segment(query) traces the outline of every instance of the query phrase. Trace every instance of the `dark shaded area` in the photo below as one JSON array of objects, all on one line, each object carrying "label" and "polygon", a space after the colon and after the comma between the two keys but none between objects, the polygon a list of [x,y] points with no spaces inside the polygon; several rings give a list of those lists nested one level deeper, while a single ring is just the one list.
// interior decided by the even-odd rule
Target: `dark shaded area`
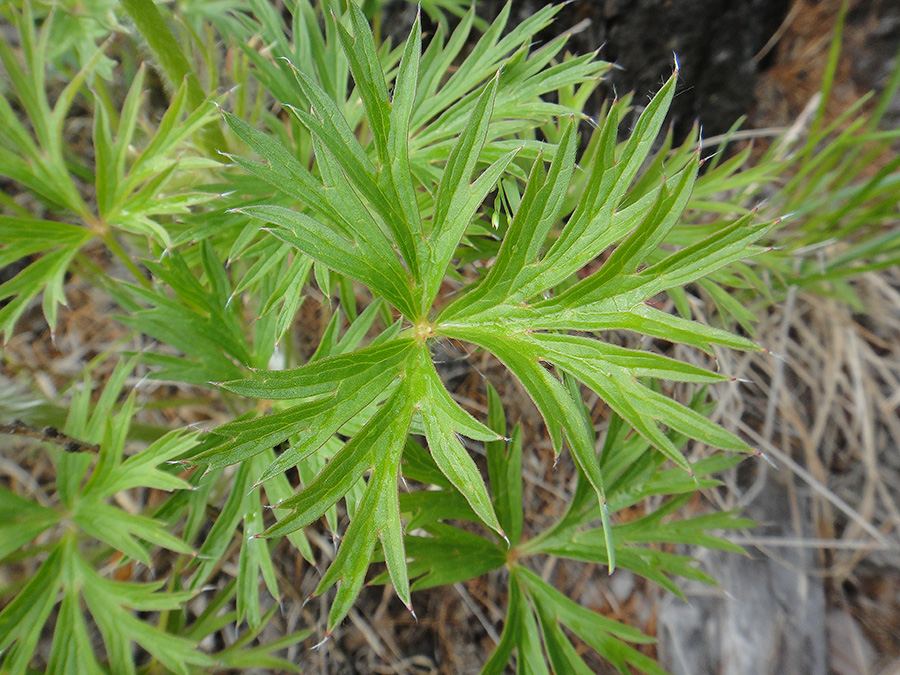
[{"label": "dark shaded area", "polygon": [[[849,39],[859,34],[866,36],[864,42],[852,45],[849,49],[851,68],[850,77],[864,90],[883,90],[887,85],[896,66],[896,61],[900,47],[900,3],[875,0],[863,0],[852,7],[848,15],[848,22],[851,27],[860,26],[858,33],[853,33]],[[882,129],[893,129],[900,126],[900,96],[896,96],[885,112],[885,117],[882,121]]]},{"label": "dark shaded area", "polygon": [[[616,93],[636,92],[635,104],[641,107],[671,74],[676,53],[681,67],[681,83],[670,112],[670,120],[677,140],[688,134],[696,120],[702,125],[705,137],[723,133],[753,106],[753,81],[766,60],[758,61],[757,56],[784,20],[789,4],[782,0],[572,0],[561,9],[554,23],[537,36],[543,43],[564,32],[575,29],[566,49],[582,55],[600,48],[599,57],[621,66],[611,72],[606,83],[592,99],[588,113],[597,113],[603,100]],[[407,2],[392,2],[386,8],[382,30],[396,42],[405,39],[415,15]],[[514,27],[546,4],[532,0],[514,0],[507,28]],[[488,22],[494,20],[506,4],[505,0],[480,0],[475,4],[477,13]]]},{"label": "dark shaded area", "polygon": [[[582,29],[571,37],[569,49],[583,54],[600,47],[600,57],[622,67],[611,72],[606,90],[601,92],[600,100],[614,92],[636,92],[635,104],[640,105],[659,88],[673,70],[673,55],[677,54],[681,67],[681,83],[669,115],[677,139],[683,138],[698,120],[707,136],[725,132],[753,103],[753,81],[759,66],[754,59],[778,28],[786,13],[788,4],[782,0],[576,0],[563,7],[545,39],[576,26]],[[545,4],[527,0],[513,3],[511,21],[516,24]],[[505,4],[494,0],[478,2],[478,13],[488,19],[493,19]]]}]

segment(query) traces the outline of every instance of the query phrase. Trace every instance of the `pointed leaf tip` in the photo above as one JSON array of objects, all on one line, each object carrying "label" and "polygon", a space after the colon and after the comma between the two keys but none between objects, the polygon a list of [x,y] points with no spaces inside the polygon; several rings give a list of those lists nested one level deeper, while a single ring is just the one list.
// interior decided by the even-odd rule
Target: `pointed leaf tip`
[{"label": "pointed leaf tip", "polygon": [[757,448],[754,452],[777,471],[781,471],[779,467],[767,454],[760,451]]}]

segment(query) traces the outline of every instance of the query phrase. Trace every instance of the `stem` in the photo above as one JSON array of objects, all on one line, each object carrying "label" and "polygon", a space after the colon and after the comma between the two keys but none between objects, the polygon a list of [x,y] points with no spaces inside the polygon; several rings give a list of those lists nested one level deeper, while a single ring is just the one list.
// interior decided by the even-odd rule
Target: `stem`
[{"label": "stem", "polygon": [[[207,97],[198,79],[180,46],[159,11],[153,0],[122,0],[123,6],[148,44],[173,88],[177,88],[183,80],[187,80],[187,101],[190,108],[196,109],[204,104]],[[217,156],[218,151],[227,151],[227,144],[221,130],[216,123],[204,127],[200,134],[201,142],[209,156]]]},{"label": "stem", "polygon": [[148,279],[143,274],[140,269],[128,255],[111,233],[107,232],[101,235],[102,240],[109,249],[126,267],[132,274],[137,281],[146,289],[152,289],[152,285]]}]

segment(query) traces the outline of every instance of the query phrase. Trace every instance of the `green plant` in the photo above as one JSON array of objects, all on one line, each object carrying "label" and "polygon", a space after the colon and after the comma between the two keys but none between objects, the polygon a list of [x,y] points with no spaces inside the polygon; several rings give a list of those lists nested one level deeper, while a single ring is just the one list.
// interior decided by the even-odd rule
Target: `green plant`
[{"label": "green plant", "polygon": [[[896,227],[900,189],[898,182],[900,162],[893,149],[900,135],[899,129],[882,128],[888,108],[900,88],[900,60],[881,94],[870,92],[831,121],[825,117],[841,54],[843,29],[850,3],[843,3],[836,24],[816,108],[805,134],[787,132],[776,138],[758,164],[775,168],[770,182],[777,186],[770,209],[786,214],[784,232],[776,241],[778,250],[765,255],[760,262],[771,270],[774,280],[771,285],[777,291],[793,286],[837,297],[858,311],[866,311],[848,282],[854,276],[865,272],[887,269],[900,264],[900,230]],[[743,199],[759,199],[761,185],[749,185]]]},{"label": "green plant", "polygon": [[[754,145],[729,153],[740,138],[754,140],[767,133],[740,129],[741,119],[721,138],[701,140],[695,136],[674,150],[668,137],[641,180],[647,186],[665,174],[686,164],[696,147],[713,145],[716,150],[698,180],[684,217],[669,240],[685,245],[716,229],[724,216],[741,216],[755,209],[762,216],[779,220],[762,241],[771,249],[756,258],[753,267],[738,263],[718,271],[700,282],[697,289],[710,302],[726,326],[740,325],[746,333],[753,336],[755,318],[768,307],[783,300],[790,288],[834,296],[860,313],[867,311],[853,290],[852,277],[863,273],[891,268],[900,263],[900,229],[896,228],[900,190],[896,146],[900,130],[883,127],[888,108],[900,89],[900,60],[880,94],[871,91],[832,119],[826,117],[841,54],[843,30],[850,4],[845,2],[838,13],[820,88],[805,119],[777,132],[757,159],[753,157]],[[682,289],[670,290],[680,315],[690,319],[693,313]]]},{"label": "green plant", "polygon": [[[515,653],[520,672],[588,672],[572,633],[621,671],[662,672],[635,646],[649,637],[579,605],[532,572],[533,560],[546,555],[628,569],[679,595],[678,576],[712,582],[691,560],[664,547],[676,543],[739,550],[710,532],[749,525],[732,512],[686,517],[678,509],[752,448],[710,421],[705,387],[683,405],[660,380],[706,385],[730,381],[726,375],[607,339],[619,330],[702,349],[758,349],[749,339],[659,310],[653,299],[697,281],[714,294],[755,270],[742,260],[768,251],[753,244],[772,228],[736,198],[711,217],[710,196],[771,174],[773,165],[741,171],[743,156],[700,174],[701,156],[691,145],[653,150],[675,88],[677,70],[647,106],[625,141],[618,140],[628,98],[609,104],[579,158],[580,109],[609,64],[564,53],[566,35],[532,51],[531,36],[550,22],[557,9],[547,6],[504,35],[508,8],[466,53],[476,19],[469,10],[451,34],[443,22],[424,49],[420,20],[398,48],[376,42],[364,11],[350,2],[291,3],[291,32],[270,2],[184,3],[174,24],[149,0],[131,0],[124,8],[170,82],[171,96],[157,124],[145,108],[146,67],[135,67],[121,103],[96,68],[109,54],[131,64],[132,43],[58,58],[79,70],[50,105],[46,49],[59,19],[51,13],[38,24],[29,1],[6,10],[21,36],[21,52],[0,44],[9,83],[0,95],[0,170],[15,186],[2,197],[0,265],[23,260],[25,270],[0,287],[0,329],[8,340],[33,300],[42,294],[45,319],[55,333],[67,275],[103,290],[122,312],[113,319],[145,340],[140,346],[123,340],[70,382],[58,404],[37,414],[13,401],[24,422],[8,430],[38,436],[54,465],[45,506],[8,485],[0,486],[4,563],[30,565],[32,579],[0,590],[0,657],[9,672],[25,672],[55,618],[48,669],[199,672],[219,667],[292,667],[271,653],[308,637],[309,629],[254,645],[274,616],[285,586],[274,547],[290,547],[310,562],[318,558],[303,529],[324,525],[342,540],[314,593],[333,593],[325,633],[332,634],[367,583],[388,583],[411,610],[414,590],[449,584],[505,567],[510,597],[502,639],[483,672],[502,672]],[[441,378],[433,351],[444,341],[467,343],[496,357],[524,388],[543,418],[556,457],[568,448],[578,478],[561,519],[541,532],[529,527],[522,506],[522,458],[535,440],[508,428],[501,395],[486,383],[487,418],[480,420],[459,405]],[[199,401],[234,418],[205,434],[131,424],[138,407],[134,390],[119,401],[129,373],[195,387]],[[318,299],[329,318],[310,355],[291,341],[301,306]],[[76,100],[92,118],[92,157],[79,155],[65,128]],[[94,369],[114,354],[122,358],[93,404]],[[590,391],[608,406],[600,448],[586,397]],[[689,463],[683,451],[691,440],[729,451]],[[132,513],[110,501],[137,489],[155,494]],[[169,570],[164,582],[147,582],[147,569],[162,555]],[[203,92],[229,89],[219,116]],[[70,446],[38,428],[48,419],[61,428]],[[218,66],[223,35],[240,36],[227,44],[227,69]],[[199,644],[215,634],[226,644],[211,654]],[[637,519],[617,515],[652,497]],[[483,446],[486,462],[479,465],[469,448]],[[42,204],[40,211],[22,206],[24,194]],[[121,271],[97,254],[98,246],[117,260]],[[136,665],[132,640],[148,654]],[[142,582],[110,580],[112,570]]]}]

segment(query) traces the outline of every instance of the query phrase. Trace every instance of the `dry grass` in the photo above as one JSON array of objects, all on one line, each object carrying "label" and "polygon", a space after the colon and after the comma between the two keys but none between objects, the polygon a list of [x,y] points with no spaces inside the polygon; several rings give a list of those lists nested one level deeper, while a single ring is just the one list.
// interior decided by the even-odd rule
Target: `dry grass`
[{"label": "dry grass", "polygon": [[[772,308],[759,324],[760,341],[774,354],[722,355],[723,369],[752,383],[736,385],[720,399],[717,415],[722,423],[733,426],[773,460],[782,473],[788,472],[791,503],[795,505],[801,492],[812,500],[808,516],[795,507],[791,513],[796,536],[758,537],[749,532],[734,540],[744,545],[755,546],[777,560],[786,548],[815,548],[817,564],[805,574],[824,579],[832,608],[852,614],[870,648],[855,650],[857,672],[871,672],[900,656],[900,648],[895,629],[900,622],[900,513],[900,416],[900,271],[860,275],[853,284],[868,313],[859,315],[837,300],[819,295],[792,292],[785,303]],[[756,473],[743,483],[732,476],[730,493],[719,497],[720,506],[750,508],[756,499],[765,499],[772,470],[761,462]],[[807,536],[806,517],[811,518],[813,536]]]}]

